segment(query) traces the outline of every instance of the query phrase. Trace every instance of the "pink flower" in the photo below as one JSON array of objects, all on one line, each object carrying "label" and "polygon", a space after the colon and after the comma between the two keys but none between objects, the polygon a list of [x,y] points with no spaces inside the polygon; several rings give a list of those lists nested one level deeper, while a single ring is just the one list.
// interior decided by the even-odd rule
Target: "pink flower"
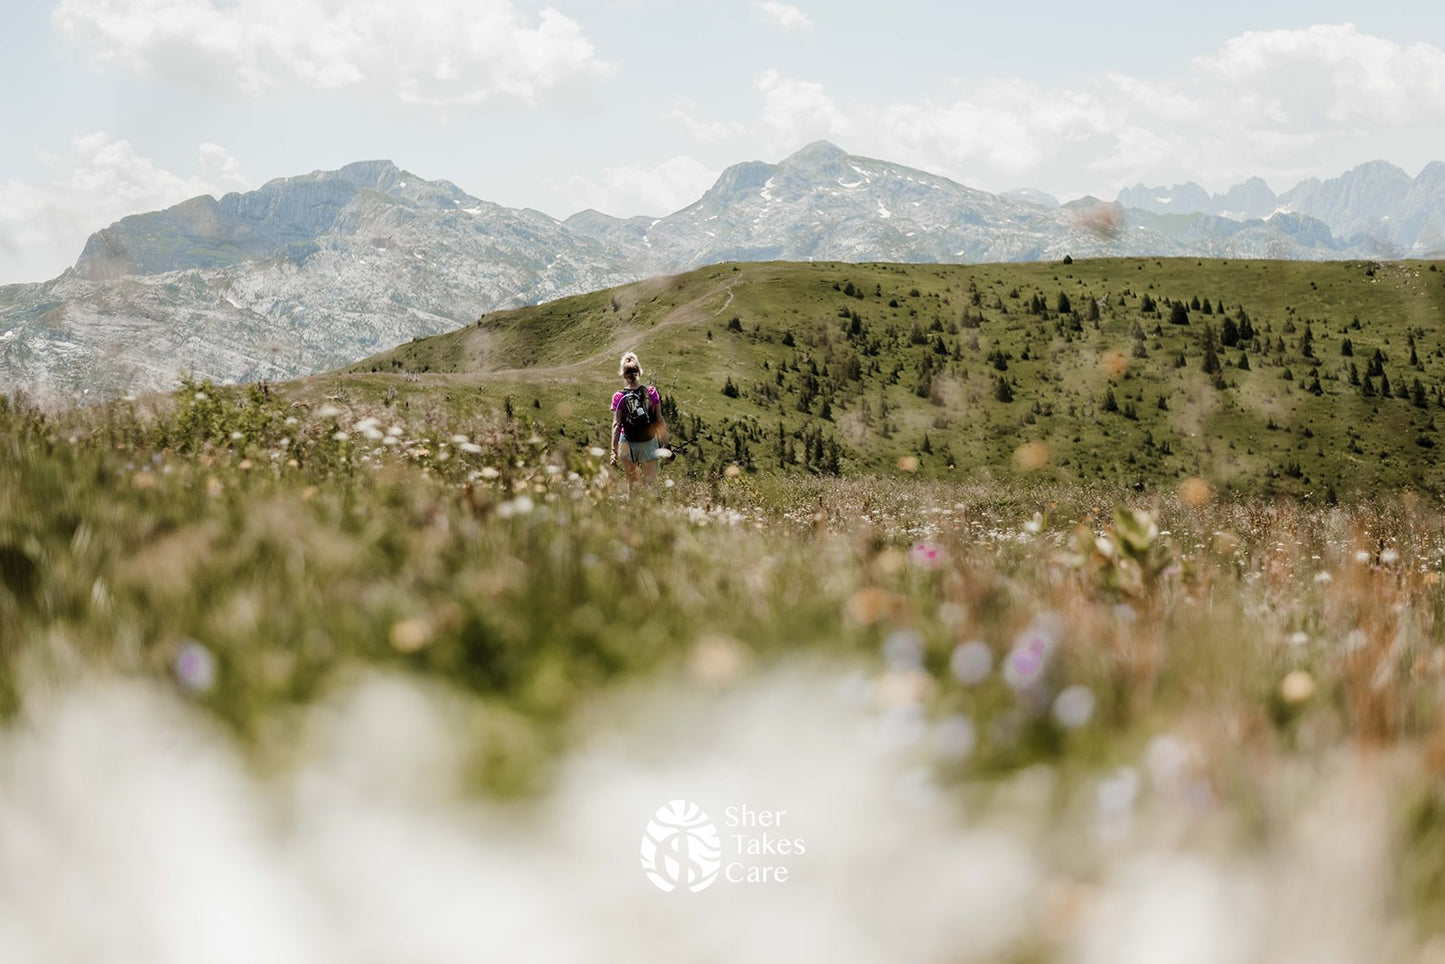
[{"label": "pink flower", "polygon": [[910,558],[916,566],[926,569],[936,569],[942,566],[945,560],[945,554],[943,548],[936,543],[925,541],[914,544],[910,552]]}]

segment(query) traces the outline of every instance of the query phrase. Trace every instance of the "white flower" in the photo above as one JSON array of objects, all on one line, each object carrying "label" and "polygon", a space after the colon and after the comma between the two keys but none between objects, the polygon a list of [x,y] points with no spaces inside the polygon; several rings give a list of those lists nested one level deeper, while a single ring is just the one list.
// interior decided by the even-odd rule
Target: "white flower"
[{"label": "white flower", "polygon": [[589,455],[594,458],[600,458],[607,454],[602,448],[594,446],[589,449]]},{"label": "white flower", "polygon": [[1398,552],[1394,549],[1386,549],[1380,553],[1380,560],[1383,565],[1393,565],[1398,562],[1400,557]]},{"label": "white flower", "polygon": [[959,645],[954,650],[950,659],[950,669],[955,678],[966,685],[974,685],[986,679],[992,670],[992,653],[988,646],[981,641],[973,640]]},{"label": "white flower", "polygon": [[1053,704],[1053,714],[1058,723],[1066,729],[1077,729],[1086,725],[1091,718],[1095,707],[1095,698],[1091,690],[1086,686],[1076,684],[1065,689],[1056,698]]},{"label": "white flower", "polygon": [[450,441],[454,444],[459,446],[463,446],[471,442],[467,435],[457,434],[450,437]]},{"label": "white flower", "polygon": [[481,468],[480,473],[481,478],[491,480],[498,478],[500,476],[500,472],[496,469],[490,466]]},{"label": "white flower", "polygon": [[333,405],[327,404],[322,406],[318,413],[319,417],[324,418],[332,418],[341,415],[343,410]]},{"label": "white flower", "polygon": [[480,454],[483,450],[481,446],[475,443],[467,442],[465,443],[461,443],[458,447],[464,452],[472,454]]},{"label": "white flower", "polygon": [[965,759],[972,753],[977,741],[976,727],[969,717],[961,715],[951,715],[940,720],[934,729],[933,744],[937,753],[946,759],[957,761]]},{"label": "white flower", "polygon": [[884,640],[882,648],[885,660],[891,668],[898,670],[920,670],[923,665],[924,640],[920,634],[910,629],[897,629]]},{"label": "white flower", "polygon": [[194,693],[204,693],[213,687],[217,674],[217,666],[215,658],[209,649],[202,644],[193,640],[188,640],[180,648],[175,658],[173,667],[178,683],[185,689]]}]

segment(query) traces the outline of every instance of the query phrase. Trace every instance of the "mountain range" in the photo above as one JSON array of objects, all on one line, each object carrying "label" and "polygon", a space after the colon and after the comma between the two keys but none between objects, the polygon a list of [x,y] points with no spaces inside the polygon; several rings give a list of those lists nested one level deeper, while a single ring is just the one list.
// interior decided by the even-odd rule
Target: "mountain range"
[{"label": "mountain range", "polygon": [[166,210],[127,217],[92,235],[74,266],[48,282],[0,287],[0,385],[56,400],[93,399],[171,387],[182,370],[219,381],[286,378],[334,368],[414,338],[451,330],[489,312],[725,261],[806,260],[922,262],[998,262],[1127,255],[1326,260],[1422,255],[1445,247],[1445,164],[1432,164],[1416,179],[1380,161],[1327,181],[1308,181],[1277,197],[1257,178],[1215,197],[1196,186],[1128,189],[1113,203],[1087,197],[1064,204],[1033,190],[995,195],[901,165],[853,155],[820,141],[775,164],[748,162],[729,167],[698,201],[664,218],[620,218],[586,210],[564,220],[479,200],[446,181],[427,181],[381,160],[269,182],[256,191],[194,198]]}]

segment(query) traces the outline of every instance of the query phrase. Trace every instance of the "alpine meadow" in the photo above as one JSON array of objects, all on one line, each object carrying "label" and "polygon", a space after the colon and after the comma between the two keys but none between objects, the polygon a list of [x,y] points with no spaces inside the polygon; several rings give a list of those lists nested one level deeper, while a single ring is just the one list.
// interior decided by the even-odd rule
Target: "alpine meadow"
[{"label": "alpine meadow", "polygon": [[[222,827],[271,840],[245,886],[295,885],[291,863],[355,927],[376,895],[342,868],[386,866],[388,846],[413,848],[418,873],[460,878],[479,901],[500,887],[486,853],[502,846],[518,898],[576,915],[586,940],[627,946],[662,913],[707,928],[632,891],[598,910],[591,886],[615,886],[608,847],[558,850],[572,820],[628,825],[632,805],[687,772],[699,795],[741,785],[812,815],[811,855],[794,857],[786,885],[740,897],[730,913],[787,912],[755,940],[734,940],[718,960],[816,933],[819,898],[855,909],[857,932],[922,961],[967,952],[1019,962],[1114,950],[1165,954],[1176,938],[1114,926],[1163,900],[1192,929],[1250,924],[1231,939],[1265,960],[1341,946],[1384,959],[1415,959],[1445,924],[1445,649],[1440,649],[1445,528],[1437,501],[1444,278],[1433,263],[1198,262],[1133,259],[1021,265],[729,264],[480,318],[472,324],[303,381],[226,387],[187,380],[176,392],[46,415],[20,398],[3,407],[3,707],[36,729],[16,750],[12,811],[79,835],[65,859],[87,866],[110,819],[50,813],[65,796],[65,739],[120,762],[118,792],[144,800],[151,761],[202,809],[236,793],[272,799],[298,822],[339,820],[333,852],[223,810]],[[661,391],[673,449],[660,489],[626,498],[604,455],[611,421],[604,405],[620,345],[636,348]],[[468,947],[509,940],[569,960],[568,944],[515,923],[481,929],[464,905],[442,900],[398,913],[397,947],[415,926],[445,927]],[[118,676],[129,689],[52,697],[53,680]],[[542,868],[559,858],[589,884],[543,897]],[[139,914],[159,886],[143,866],[120,862]],[[865,869],[880,859],[900,905],[874,906]],[[186,773],[184,759],[215,755],[226,779]],[[203,880],[214,865],[192,854],[174,873]],[[906,815],[912,828],[879,838],[873,821]],[[688,956],[713,960],[707,936],[681,937]],[[1242,893],[1291,923],[1250,917]],[[1321,849],[1316,834],[1351,836],[1348,850]],[[181,698],[157,718],[155,686]],[[698,751],[732,763],[689,771]],[[829,883],[827,866],[854,867],[859,877]],[[178,748],[167,725],[200,732]],[[390,820],[386,846],[364,828]],[[450,867],[435,848],[464,847]]]},{"label": "alpine meadow", "polygon": [[0,964],[1445,964],[1445,4],[1351,0],[985,4],[792,0],[25,0],[6,5],[0,37],[0,581]]}]

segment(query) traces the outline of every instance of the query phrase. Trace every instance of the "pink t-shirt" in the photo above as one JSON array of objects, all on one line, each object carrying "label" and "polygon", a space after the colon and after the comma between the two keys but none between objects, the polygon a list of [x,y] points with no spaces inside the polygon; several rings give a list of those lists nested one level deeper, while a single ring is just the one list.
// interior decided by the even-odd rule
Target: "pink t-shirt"
[{"label": "pink t-shirt", "polygon": [[[660,406],[660,394],[654,386],[648,384],[647,391],[650,408],[654,406]],[[614,394],[611,404],[611,410],[616,413],[625,392],[619,391]]]}]

